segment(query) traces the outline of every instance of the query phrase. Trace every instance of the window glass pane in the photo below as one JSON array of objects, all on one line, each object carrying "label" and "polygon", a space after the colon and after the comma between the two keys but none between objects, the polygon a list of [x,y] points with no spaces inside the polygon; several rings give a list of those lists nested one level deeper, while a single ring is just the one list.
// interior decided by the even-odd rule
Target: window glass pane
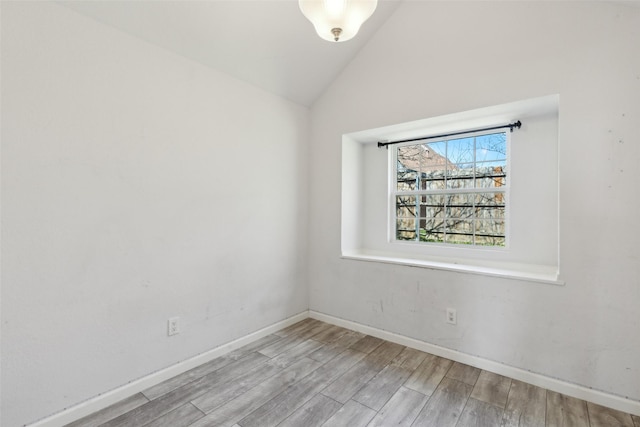
[{"label": "window glass pane", "polygon": [[425,232],[425,231],[421,229],[420,240],[420,241],[425,242],[440,243],[444,243],[445,241],[445,237],[444,233],[432,232]]},{"label": "window glass pane", "polygon": [[416,204],[417,196],[396,196],[396,216],[399,218],[403,217],[412,218],[416,217]]},{"label": "window glass pane", "polygon": [[451,167],[447,172],[447,188],[457,189],[458,188],[474,188],[474,163],[469,163],[467,164],[459,164],[451,165]]},{"label": "window glass pane", "polygon": [[398,179],[397,184],[397,191],[412,191],[416,189],[416,183],[415,179],[406,180],[402,180]]},{"label": "window glass pane", "polygon": [[446,165],[446,145],[443,141],[438,143],[421,144],[422,150],[422,155],[420,168],[422,184],[420,189],[429,190],[445,189],[445,181],[444,181]]},{"label": "window glass pane", "polygon": [[430,233],[422,233],[423,230],[421,230],[420,239],[420,241],[425,242],[440,243],[444,243],[445,241],[445,234],[443,233],[432,232]]},{"label": "window glass pane", "polygon": [[447,219],[446,223],[446,227],[445,232],[453,234],[472,234],[474,230],[473,227],[473,221],[471,220]]},{"label": "window glass pane", "polygon": [[447,234],[446,237],[445,242],[447,243],[460,244],[472,244],[474,243],[473,236],[472,234],[465,235],[455,234]]},{"label": "window glass pane", "polygon": [[416,219],[414,218],[398,218],[397,221],[397,226],[398,230],[409,231],[415,231],[415,225]]},{"label": "window glass pane", "polygon": [[400,170],[411,170],[415,171],[419,170],[421,147],[420,145],[411,145],[407,146],[397,147],[397,159],[399,167],[397,168]]},{"label": "window glass pane", "polygon": [[429,149],[429,147],[425,145],[421,147],[425,147],[422,153],[422,162],[420,165],[420,171],[426,174],[427,173],[440,172],[444,171],[446,162],[445,158],[437,153]]},{"label": "window glass pane", "polygon": [[476,229],[476,235],[489,236],[499,236],[503,237],[505,233],[505,225],[504,220],[496,219],[498,220],[477,220],[475,225]]},{"label": "window glass pane", "polygon": [[396,209],[396,214],[397,218],[413,218],[416,216],[415,213],[415,206],[410,206],[398,205]]},{"label": "window glass pane", "polygon": [[475,245],[480,246],[496,246],[505,247],[505,237],[491,236],[482,236],[476,235],[475,240]]},{"label": "window glass pane", "polygon": [[447,204],[445,212],[447,218],[454,218],[458,219],[463,218],[471,218],[474,212],[473,205],[475,194],[456,194],[447,196]]},{"label": "window glass pane", "polygon": [[446,142],[436,142],[438,143],[421,144],[421,162],[420,171],[427,175],[438,176],[443,177],[447,162],[446,157]]},{"label": "window glass pane", "polygon": [[396,179],[398,191],[410,191],[416,189],[417,167],[419,163],[419,155],[418,157],[419,150],[414,146],[409,146],[405,147],[399,147],[397,151],[397,174]]},{"label": "window glass pane", "polygon": [[444,210],[444,206],[433,206],[421,205],[420,217],[423,218],[443,218],[445,213]]},{"label": "window glass pane", "polygon": [[506,158],[506,132],[501,132],[499,133],[477,136],[476,139],[476,147],[475,162],[481,162],[504,161]]},{"label": "window glass pane", "polygon": [[420,220],[420,241],[433,242],[444,242],[444,223],[442,219],[438,218],[424,218]]},{"label": "window glass pane", "polygon": [[441,206],[444,207],[446,194],[427,194],[429,195],[424,195],[420,196],[421,202],[421,204],[437,206]]},{"label": "window glass pane", "polygon": [[[416,179],[417,175],[416,171],[409,169],[404,168],[402,164],[398,160],[396,181],[398,185],[397,187],[398,191],[404,191],[411,190],[415,189]],[[410,188],[405,188],[405,186],[408,187]]]},{"label": "window glass pane", "polygon": [[427,172],[423,174],[422,178],[422,182],[421,189],[428,190],[439,190],[445,188],[445,175],[443,170],[438,170],[440,171]]},{"label": "window glass pane", "polygon": [[481,188],[502,187],[506,185],[506,161],[499,161],[501,162],[490,163],[480,163],[476,165],[476,187]]},{"label": "window glass pane", "polygon": [[399,240],[416,240],[416,226],[415,228],[416,220],[414,219],[405,218],[401,219],[396,219],[396,238]]},{"label": "window glass pane", "polygon": [[476,207],[475,214],[476,219],[505,219],[505,206],[497,207]]},{"label": "window glass pane", "polygon": [[448,141],[447,148],[447,158],[451,164],[471,163],[474,162],[474,137],[467,137]]},{"label": "window glass pane", "polygon": [[446,243],[455,243],[466,244],[473,243],[473,221],[469,220],[446,220]]},{"label": "window glass pane", "polygon": [[415,241],[416,239],[416,235],[415,231],[402,231],[398,230],[396,238],[398,239],[396,240],[411,241]]},{"label": "window glass pane", "polygon": [[475,195],[476,199],[476,206],[481,207],[489,207],[496,206],[505,207],[505,200],[504,193],[498,192],[494,193],[478,193]]},{"label": "window glass pane", "polygon": [[424,195],[420,197],[420,217],[441,218],[444,216],[444,195]]}]

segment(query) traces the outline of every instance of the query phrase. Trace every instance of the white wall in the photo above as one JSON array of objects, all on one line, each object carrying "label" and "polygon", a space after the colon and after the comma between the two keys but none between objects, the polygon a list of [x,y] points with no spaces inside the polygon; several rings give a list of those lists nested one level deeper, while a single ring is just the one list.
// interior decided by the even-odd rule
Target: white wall
[{"label": "white wall", "polygon": [[[310,309],[541,374],[640,401],[640,249],[638,245],[640,196],[637,171],[640,163],[640,9],[615,3],[585,2],[405,2],[312,108],[312,145],[310,149],[310,248],[309,259]],[[560,98],[559,133],[560,276],[567,282],[563,287],[516,280],[340,259],[341,143],[343,134],[558,93]],[[458,326],[445,325],[445,307],[457,307]]]},{"label": "white wall", "polygon": [[[308,135],[308,110],[100,24],[52,3],[2,2],[2,416],[0,424],[11,427],[33,421],[300,312],[309,308],[306,284],[306,142]],[[181,316],[182,334],[168,338],[165,330],[168,317]]]}]

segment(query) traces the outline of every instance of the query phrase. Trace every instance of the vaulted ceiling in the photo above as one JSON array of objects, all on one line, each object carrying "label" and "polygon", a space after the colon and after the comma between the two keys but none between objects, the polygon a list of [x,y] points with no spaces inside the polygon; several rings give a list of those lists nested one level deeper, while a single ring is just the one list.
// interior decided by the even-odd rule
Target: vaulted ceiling
[{"label": "vaulted ceiling", "polygon": [[355,39],[340,43],[327,42],[317,36],[312,25],[300,12],[297,0],[211,0],[207,1],[177,0],[172,1],[118,0],[75,1],[58,1],[58,3],[105,24],[245,81],[265,90],[305,106],[310,106],[384,23],[399,5],[399,1],[381,0],[374,14],[362,27]]}]

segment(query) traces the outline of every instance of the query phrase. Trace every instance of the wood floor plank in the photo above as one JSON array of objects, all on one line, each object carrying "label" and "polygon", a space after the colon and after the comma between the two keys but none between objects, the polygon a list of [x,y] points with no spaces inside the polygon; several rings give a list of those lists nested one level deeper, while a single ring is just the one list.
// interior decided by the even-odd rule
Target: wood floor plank
[{"label": "wood floor plank", "polygon": [[255,387],[218,408],[191,426],[194,427],[213,427],[228,426],[242,419],[274,397],[278,395],[290,386],[306,376],[313,371],[321,366],[321,363],[308,358],[304,358]]},{"label": "wood floor plank", "polygon": [[390,363],[406,348],[402,345],[394,343],[387,341],[385,341],[373,351],[369,353],[366,357],[367,362],[379,367],[381,369]]},{"label": "wood floor plank", "polygon": [[178,388],[132,410],[104,424],[103,427],[122,427],[126,426],[137,427],[150,422],[194,399],[207,391],[213,385],[232,380],[243,372],[265,362],[269,359],[265,356],[254,351],[245,357],[194,381]]},{"label": "wood floor plank", "polygon": [[388,365],[366,384],[354,395],[353,400],[361,403],[374,410],[379,411],[396,392],[409,377],[412,373],[412,371],[401,366],[392,364]]},{"label": "wood floor plank", "polygon": [[589,402],[587,402],[588,413],[591,427],[634,427],[634,423],[631,415],[614,409],[609,408]]},{"label": "wood floor plank", "polygon": [[358,351],[365,353],[369,353],[374,350],[384,342],[384,340],[368,335],[366,335],[361,339],[357,341],[357,342],[350,346],[350,349]]},{"label": "wood floor plank", "polygon": [[311,339],[307,339],[296,346],[278,355],[268,362],[269,363],[282,368],[286,368],[301,358],[306,356],[314,352],[324,345],[322,343]]},{"label": "wood floor plank", "polygon": [[449,378],[457,380],[473,386],[475,385],[477,381],[481,371],[480,369],[464,364],[455,361],[449,370],[446,375]]},{"label": "wood floor plank", "polygon": [[406,387],[422,393],[429,396],[434,392],[450,368],[453,362],[450,360],[439,357],[434,355],[428,354],[423,361],[404,384]]},{"label": "wood floor plank", "polygon": [[478,400],[495,405],[503,409],[504,409],[506,405],[511,384],[511,379],[500,375],[482,370],[479,376],[474,387],[471,397]]},{"label": "wood floor plank", "polygon": [[230,359],[234,361],[238,360],[242,358],[251,353],[260,351],[263,348],[270,345],[275,342],[281,340],[282,338],[274,334],[270,334],[246,345],[239,348],[221,357]]},{"label": "wood floor plank", "polygon": [[349,400],[370,380],[377,374],[388,364],[402,351],[404,347],[398,344],[385,341],[343,375],[325,389],[322,394],[344,404]]},{"label": "wood floor plank", "polygon": [[507,402],[501,425],[504,427],[545,427],[546,403],[546,390],[517,380],[512,380]]},{"label": "wood floor plank", "polygon": [[336,340],[331,343],[332,346],[342,347],[343,348],[347,348],[351,346],[357,342],[361,339],[365,337],[365,334],[355,331],[347,330],[347,332]]},{"label": "wood floor plank", "polygon": [[324,363],[333,358],[365,336],[359,332],[351,331],[329,344],[325,345],[309,355],[310,358]]},{"label": "wood floor plank", "polygon": [[231,358],[219,357],[206,363],[160,383],[141,392],[150,400],[155,399],[180,387],[190,383],[235,361]]},{"label": "wood floor plank", "polygon": [[305,341],[305,340],[294,335],[292,335],[281,339],[259,350],[259,354],[260,353],[268,357],[272,358],[290,349],[295,347],[301,343]]},{"label": "wood floor plank", "polygon": [[254,351],[270,345],[275,342],[281,340],[281,337],[272,334],[257,340],[245,346],[239,348],[227,354],[212,360],[154,386],[147,389],[142,392],[148,399],[152,400],[208,374],[224,367]]},{"label": "wood floor plank", "polygon": [[304,404],[327,385],[365,357],[364,353],[348,349],[304,378],[292,385],[238,422],[242,427],[268,427],[275,426]]},{"label": "wood floor plank", "polygon": [[280,330],[273,334],[283,337],[289,336],[289,335],[298,333],[298,332],[320,322],[315,319],[307,318],[294,324]]},{"label": "wood floor plank", "polygon": [[466,403],[473,389],[471,385],[455,380],[448,378],[443,378],[425,406],[416,419],[413,425],[420,426],[454,427],[458,421],[462,413]]},{"label": "wood floor plank", "polygon": [[546,427],[589,427],[589,420],[586,402],[582,400],[567,396],[563,394],[547,390],[546,421]]},{"label": "wood floor plank", "polygon": [[95,427],[100,425],[145,404],[150,400],[141,393],[138,393],[130,397],[122,400],[101,410],[69,424],[64,427]]},{"label": "wood floor plank", "polygon": [[460,417],[456,427],[480,427],[499,426],[503,415],[503,409],[491,404],[471,398],[469,398]]},{"label": "wood floor plank", "polygon": [[322,427],[365,427],[376,415],[377,412],[355,401],[351,400],[344,405],[330,418],[327,421]]},{"label": "wood floor plank", "polygon": [[232,381],[227,382],[213,386],[205,393],[196,399],[192,401],[197,408],[207,413],[245,392],[279,372],[283,369],[290,366],[303,357],[317,349],[322,343],[309,339],[295,347],[288,350],[265,363],[243,373]]},{"label": "wood floor plank", "polygon": [[428,401],[429,397],[423,394],[408,388],[401,387],[379,412],[367,427],[386,427],[390,426],[407,427],[411,426],[418,415]]},{"label": "wood floor plank", "polygon": [[331,343],[338,339],[343,335],[349,331],[345,328],[334,325],[331,325],[331,327],[324,331],[314,336],[313,339],[327,344]]},{"label": "wood floor plank", "polygon": [[276,374],[282,370],[279,366],[268,363],[263,363],[241,374],[233,380],[219,383],[211,386],[202,394],[191,401],[198,409],[206,413],[210,412],[227,402],[242,394],[262,382]]},{"label": "wood floor plank", "polygon": [[414,349],[409,347],[405,347],[401,353],[392,360],[391,364],[397,365],[413,371],[424,361],[428,354],[419,350]]},{"label": "wood floor plank", "polygon": [[318,322],[316,325],[308,329],[298,333],[295,335],[302,339],[308,339],[312,338],[321,333],[325,331],[331,327],[331,325],[323,322]]},{"label": "wood floor plank", "polygon": [[194,422],[203,417],[205,414],[190,403],[187,403],[145,425],[144,427],[188,427]]},{"label": "wood floor plank", "polygon": [[321,426],[343,406],[341,404],[320,394],[316,394],[314,397],[279,424],[278,427],[317,427]]}]

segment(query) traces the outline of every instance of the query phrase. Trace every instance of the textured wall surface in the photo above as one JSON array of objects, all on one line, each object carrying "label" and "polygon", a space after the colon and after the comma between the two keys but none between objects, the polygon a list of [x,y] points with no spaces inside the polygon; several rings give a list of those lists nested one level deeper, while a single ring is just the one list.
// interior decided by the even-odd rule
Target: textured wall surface
[{"label": "textured wall surface", "polygon": [[[308,309],[308,300],[305,282],[306,146],[308,134],[308,110],[100,24],[53,3],[9,2],[2,4],[2,418],[0,425],[12,427],[33,421]],[[167,338],[167,318],[180,315],[182,333]]]},{"label": "textured wall surface", "polygon": [[[601,2],[405,2],[312,108],[312,143],[310,151],[310,309],[610,393],[640,400],[640,282],[639,222],[640,192],[635,172],[640,164],[640,8]],[[559,93],[559,178],[560,276],[566,283],[565,287],[476,275],[340,259],[341,176],[327,170],[341,170],[341,138],[344,134],[517,101]],[[445,323],[445,307],[457,307],[458,323],[456,327]]]}]

